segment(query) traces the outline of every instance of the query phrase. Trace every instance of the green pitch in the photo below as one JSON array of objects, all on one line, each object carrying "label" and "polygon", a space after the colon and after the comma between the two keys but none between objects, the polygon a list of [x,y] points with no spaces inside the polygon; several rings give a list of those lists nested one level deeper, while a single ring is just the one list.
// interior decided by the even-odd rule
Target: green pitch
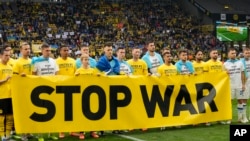
[{"label": "green pitch", "polygon": [[226,28],[220,27],[221,28],[217,28],[217,39],[219,39],[221,41],[246,41],[248,36],[247,34],[248,34],[247,30],[248,30],[247,28],[243,28],[242,32],[240,33],[228,31]]}]

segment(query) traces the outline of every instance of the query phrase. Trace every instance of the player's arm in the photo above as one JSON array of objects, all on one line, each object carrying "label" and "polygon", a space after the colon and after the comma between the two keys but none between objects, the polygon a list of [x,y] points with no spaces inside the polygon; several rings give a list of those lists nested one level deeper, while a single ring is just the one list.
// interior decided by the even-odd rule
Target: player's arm
[{"label": "player's arm", "polygon": [[38,75],[38,67],[36,63],[31,65],[32,75]]},{"label": "player's arm", "polygon": [[145,76],[151,75],[151,74],[148,70],[147,64],[144,62],[142,63],[143,67],[143,75],[147,75]]},{"label": "player's arm", "polygon": [[222,71],[226,71],[228,75],[229,74],[231,73],[229,71],[226,67],[226,65],[225,62],[223,66],[222,64]]},{"label": "player's arm", "polygon": [[57,63],[55,63],[55,75],[58,75],[59,73],[59,67]]},{"label": "player's arm", "polygon": [[157,74],[158,76],[162,76],[163,75],[162,71],[163,72],[161,67],[158,67],[157,70]]},{"label": "player's arm", "polygon": [[0,81],[0,85],[1,85],[8,81],[11,77],[12,76],[7,76],[5,79],[1,80]]},{"label": "player's arm", "polygon": [[242,86],[242,90],[245,90],[245,80],[246,80],[244,71],[241,71],[241,76]]}]

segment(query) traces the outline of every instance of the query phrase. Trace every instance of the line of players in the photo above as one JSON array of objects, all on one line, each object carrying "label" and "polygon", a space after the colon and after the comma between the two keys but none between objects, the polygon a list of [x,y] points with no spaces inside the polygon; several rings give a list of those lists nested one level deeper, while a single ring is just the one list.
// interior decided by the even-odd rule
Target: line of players
[{"label": "line of players", "polygon": [[[89,48],[86,44],[81,46],[81,57],[76,59],[69,57],[69,47],[65,45],[60,46],[59,51],[60,57],[56,58],[57,59],[50,58],[51,48],[48,44],[43,44],[41,47],[41,51],[42,55],[38,57],[29,58],[31,51],[30,45],[26,42],[23,42],[20,46],[21,57],[16,60],[10,58],[12,47],[6,44],[1,50],[0,55],[0,89],[6,89],[5,93],[0,95],[0,127],[3,127],[0,132],[2,137],[8,138],[10,136],[10,132],[14,126],[12,106],[11,99],[11,95],[9,86],[12,75],[19,75],[23,76],[30,75],[76,75],[74,76],[83,75],[148,75],[146,76],[154,75],[159,76],[186,75],[197,75],[208,72],[214,72],[227,71],[230,78],[231,92],[231,98],[234,99],[236,98],[238,102],[237,108],[238,114],[238,121],[242,123],[248,122],[246,108],[247,110],[247,100],[250,94],[250,77],[249,79],[250,71],[250,48],[244,48],[243,53],[244,57],[240,59],[236,58],[237,51],[233,48],[228,48],[228,60],[223,63],[218,60],[218,51],[215,49],[211,49],[209,53],[211,59],[206,62],[203,61],[203,51],[196,51],[194,61],[189,61],[187,50],[181,48],[178,53],[179,60],[176,62],[172,62],[171,50],[165,47],[160,54],[155,51],[154,41],[146,42],[147,51],[140,59],[141,53],[141,49],[137,47],[132,48],[132,58],[125,61],[125,56],[126,52],[125,48],[119,47],[116,50],[116,56],[113,55],[113,48],[111,44],[105,44],[103,49],[104,53],[99,59],[98,61],[89,56]],[[105,132],[101,131],[99,135],[93,130],[90,134],[92,138],[97,138]],[[84,132],[72,133],[70,134],[79,136],[79,139],[85,139]],[[59,133],[59,138],[64,138],[64,133]],[[45,140],[39,135],[37,140],[42,141]],[[59,139],[56,137],[49,134],[52,139]],[[28,134],[23,135],[25,141]],[[226,121],[229,125],[232,121]],[[148,130],[144,128],[140,130]]]}]

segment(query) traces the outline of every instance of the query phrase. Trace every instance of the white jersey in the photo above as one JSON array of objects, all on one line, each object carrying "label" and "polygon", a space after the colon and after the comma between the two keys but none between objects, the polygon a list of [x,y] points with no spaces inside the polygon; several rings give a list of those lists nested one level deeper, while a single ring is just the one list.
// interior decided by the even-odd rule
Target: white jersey
[{"label": "white jersey", "polygon": [[[244,67],[246,71],[246,77],[247,77],[247,81],[250,82],[250,59],[247,60],[245,60],[245,62],[243,63],[244,64]],[[245,64],[244,63],[245,63]]]},{"label": "white jersey", "polygon": [[126,74],[132,74],[132,73],[131,69],[127,63],[121,62],[120,65],[120,72],[124,72]]},{"label": "white jersey", "polygon": [[244,66],[245,70],[244,72],[247,79],[246,80],[245,86],[244,97],[245,95],[244,99],[249,99],[250,97],[250,59],[248,59],[246,60],[245,58],[241,60]]},{"label": "white jersey", "polygon": [[191,74],[193,72],[190,72],[190,71],[186,65],[181,65],[180,75],[181,74]]},{"label": "white jersey", "polygon": [[242,85],[241,74],[244,70],[244,66],[242,62],[239,60],[235,61],[237,60],[233,61],[226,61],[224,64],[225,69],[229,72],[230,78],[231,89],[240,88],[242,88]]},{"label": "white jersey", "polygon": [[152,63],[152,68],[150,68],[150,72],[154,74],[157,74],[157,69],[161,64],[159,59],[155,54],[154,56],[150,56],[149,58],[151,65]]},{"label": "white jersey", "polygon": [[49,60],[45,60],[40,62],[36,62],[34,65],[33,73],[34,72],[38,73],[36,74],[40,76],[43,75],[55,75],[55,73],[59,71],[59,67],[57,65],[55,60],[51,58],[47,59]]}]

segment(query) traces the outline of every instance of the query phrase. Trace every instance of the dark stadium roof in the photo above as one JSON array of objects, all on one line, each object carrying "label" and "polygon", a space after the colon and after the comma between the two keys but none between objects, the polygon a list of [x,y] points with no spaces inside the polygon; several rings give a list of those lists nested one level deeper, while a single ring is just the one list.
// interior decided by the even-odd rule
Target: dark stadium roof
[{"label": "dark stadium roof", "polygon": [[[250,8],[249,10],[250,4],[250,0],[194,0],[207,10],[212,13],[216,13],[233,14],[250,14]],[[228,8],[225,8],[225,6],[228,6]]]}]

